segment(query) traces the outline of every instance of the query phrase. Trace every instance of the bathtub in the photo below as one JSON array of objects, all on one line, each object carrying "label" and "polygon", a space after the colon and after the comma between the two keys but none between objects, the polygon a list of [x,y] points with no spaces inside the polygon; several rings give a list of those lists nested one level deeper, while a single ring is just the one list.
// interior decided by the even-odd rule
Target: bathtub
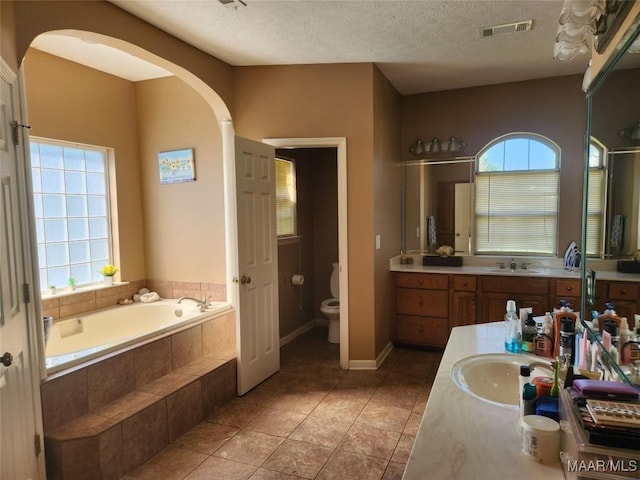
[{"label": "bathtub", "polygon": [[139,303],[113,307],[56,321],[51,325],[45,350],[47,372],[51,374],[133,346],[145,343],[195,325],[230,309],[230,305],[225,302],[212,302],[205,312],[200,312],[194,301],[186,300],[179,305],[175,299],[166,299],[147,304]]}]

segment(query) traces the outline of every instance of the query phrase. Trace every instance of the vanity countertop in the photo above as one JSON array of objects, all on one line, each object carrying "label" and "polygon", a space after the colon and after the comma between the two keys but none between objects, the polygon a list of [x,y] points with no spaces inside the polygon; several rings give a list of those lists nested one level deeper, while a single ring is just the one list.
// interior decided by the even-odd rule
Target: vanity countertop
[{"label": "vanity countertop", "polygon": [[[390,263],[390,271],[399,272],[422,273],[459,274],[473,275],[510,276],[519,276],[535,278],[557,278],[580,279],[580,271],[567,271],[562,268],[532,267],[528,270],[518,270],[512,271],[508,269],[500,269],[496,266],[492,267],[469,265],[464,265],[460,267],[432,266],[425,266],[421,265],[421,259],[417,258],[413,264],[405,264],[395,263],[393,259]],[[596,269],[596,280],[623,281],[631,281],[640,282],[640,274],[623,273],[612,270]]]},{"label": "vanity countertop", "polygon": [[[459,327],[453,329],[440,364],[403,478],[404,480],[443,479],[481,480],[510,479],[514,478],[554,480],[564,478],[560,461],[547,465],[538,463],[520,450],[519,410],[495,406],[469,395],[456,386],[451,377],[451,369],[457,360],[476,354],[505,353],[503,345],[503,321],[493,323]],[[523,355],[524,363],[530,363],[532,359]]]}]

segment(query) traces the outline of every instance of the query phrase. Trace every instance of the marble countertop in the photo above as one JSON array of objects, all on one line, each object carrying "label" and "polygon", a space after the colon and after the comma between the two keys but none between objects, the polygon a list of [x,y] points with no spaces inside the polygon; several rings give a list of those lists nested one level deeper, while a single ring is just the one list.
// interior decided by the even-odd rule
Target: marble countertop
[{"label": "marble countertop", "polygon": [[[460,267],[428,266],[421,265],[421,259],[416,259],[413,264],[401,264],[390,261],[390,271],[401,272],[424,273],[457,274],[477,275],[508,276],[515,276],[537,278],[557,278],[580,279],[580,271],[568,271],[562,268],[546,267],[531,267],[527,270],[520,269],[513,271],[506,269],[502,270],[495,266],[464,265]],[[640,282],[640,274],[621,273],[614,270],[600,270],[599,268],[596,272],[596,280],[603,280],[632,281]]]},{"label": "marble countertop", "polygon": [[[454,384],[450,371],[457,360],[476,354],[505,353],[503,343],[503,321],[493,323],[459,327],[453,329],[440,364],[403,478],[405,480],[438,480],[459,479],[463,480],[528,479],[556,480],[564,478],[561,463],[547,465],[538,463],[520,450],[519,410],[497,406],[478,399],[464,392]],[[524,363],[529,363],[538,357],[522,355]]]}]

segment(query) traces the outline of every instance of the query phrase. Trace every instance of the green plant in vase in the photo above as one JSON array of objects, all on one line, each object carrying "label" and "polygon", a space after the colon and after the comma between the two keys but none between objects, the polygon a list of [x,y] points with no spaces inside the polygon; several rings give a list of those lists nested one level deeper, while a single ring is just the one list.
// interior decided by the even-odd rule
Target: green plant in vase
[{"label": "green plant in vase", "polygon": [[75,279],[76,278],[70,277],[68,280],[68,284],[73,292],[74,291],[76,290],[77,283]]}]

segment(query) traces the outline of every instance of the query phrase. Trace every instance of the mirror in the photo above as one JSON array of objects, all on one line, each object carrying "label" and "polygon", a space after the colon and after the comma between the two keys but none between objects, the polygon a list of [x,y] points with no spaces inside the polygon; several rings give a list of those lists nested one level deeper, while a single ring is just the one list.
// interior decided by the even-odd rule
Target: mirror
[{"label": "mirror", "polygon": [[[592,141],[588,157],[590,166],[584,175],[588,193],[585,197],[583,216],[584,220],[583,244],[589,246],[596,232],[602,232],[601,253],[587,258],[582,267],[582,288],[581,311],[591,313],[593,300],[587,292],[587,286],[596,284],[590,274],[597,271],[600,265],[594,257],[617,257],[630,255],[639,248],[640,160],[640,139],[633,130],[640,120],[640,42],[640,16],[637,17],[619,47],[620,53],[614,56],[593,83],[587,94],[589,109],[588,136]],[[597,190],[598,182],[603,182],[605,194],[600,197],[606,199],[600,220],[599,229],[594,229],[595,223],[588,217],[594,210],[593,202],[589,203],[589,194]],[[594,166],[593,160],[598,144],[606,158],[606,181]],[[624,382],[633,384],[618,365],[605,355],[607,362]],[[593,341],[597,340],[597,334],[591,331],[583,319],[583,325]]]},{"label": "mirror", "polygon": [[605,237],[604,257],[622,257],[632,255],[640,246],[638,242],[640,190],[640,147],[613,150],[608,153],[608,171],[605,220]]},{"label": "mirror", "polygon": [[473,220],[473,194],[475,157],[459,157],[454,159],[436,160],[423,160],[403,162],[402,231],[401,245],[404,252],[433,252],[442,245],[453,246],[457,255],[464,255],[472,251],[471,246]]}]

